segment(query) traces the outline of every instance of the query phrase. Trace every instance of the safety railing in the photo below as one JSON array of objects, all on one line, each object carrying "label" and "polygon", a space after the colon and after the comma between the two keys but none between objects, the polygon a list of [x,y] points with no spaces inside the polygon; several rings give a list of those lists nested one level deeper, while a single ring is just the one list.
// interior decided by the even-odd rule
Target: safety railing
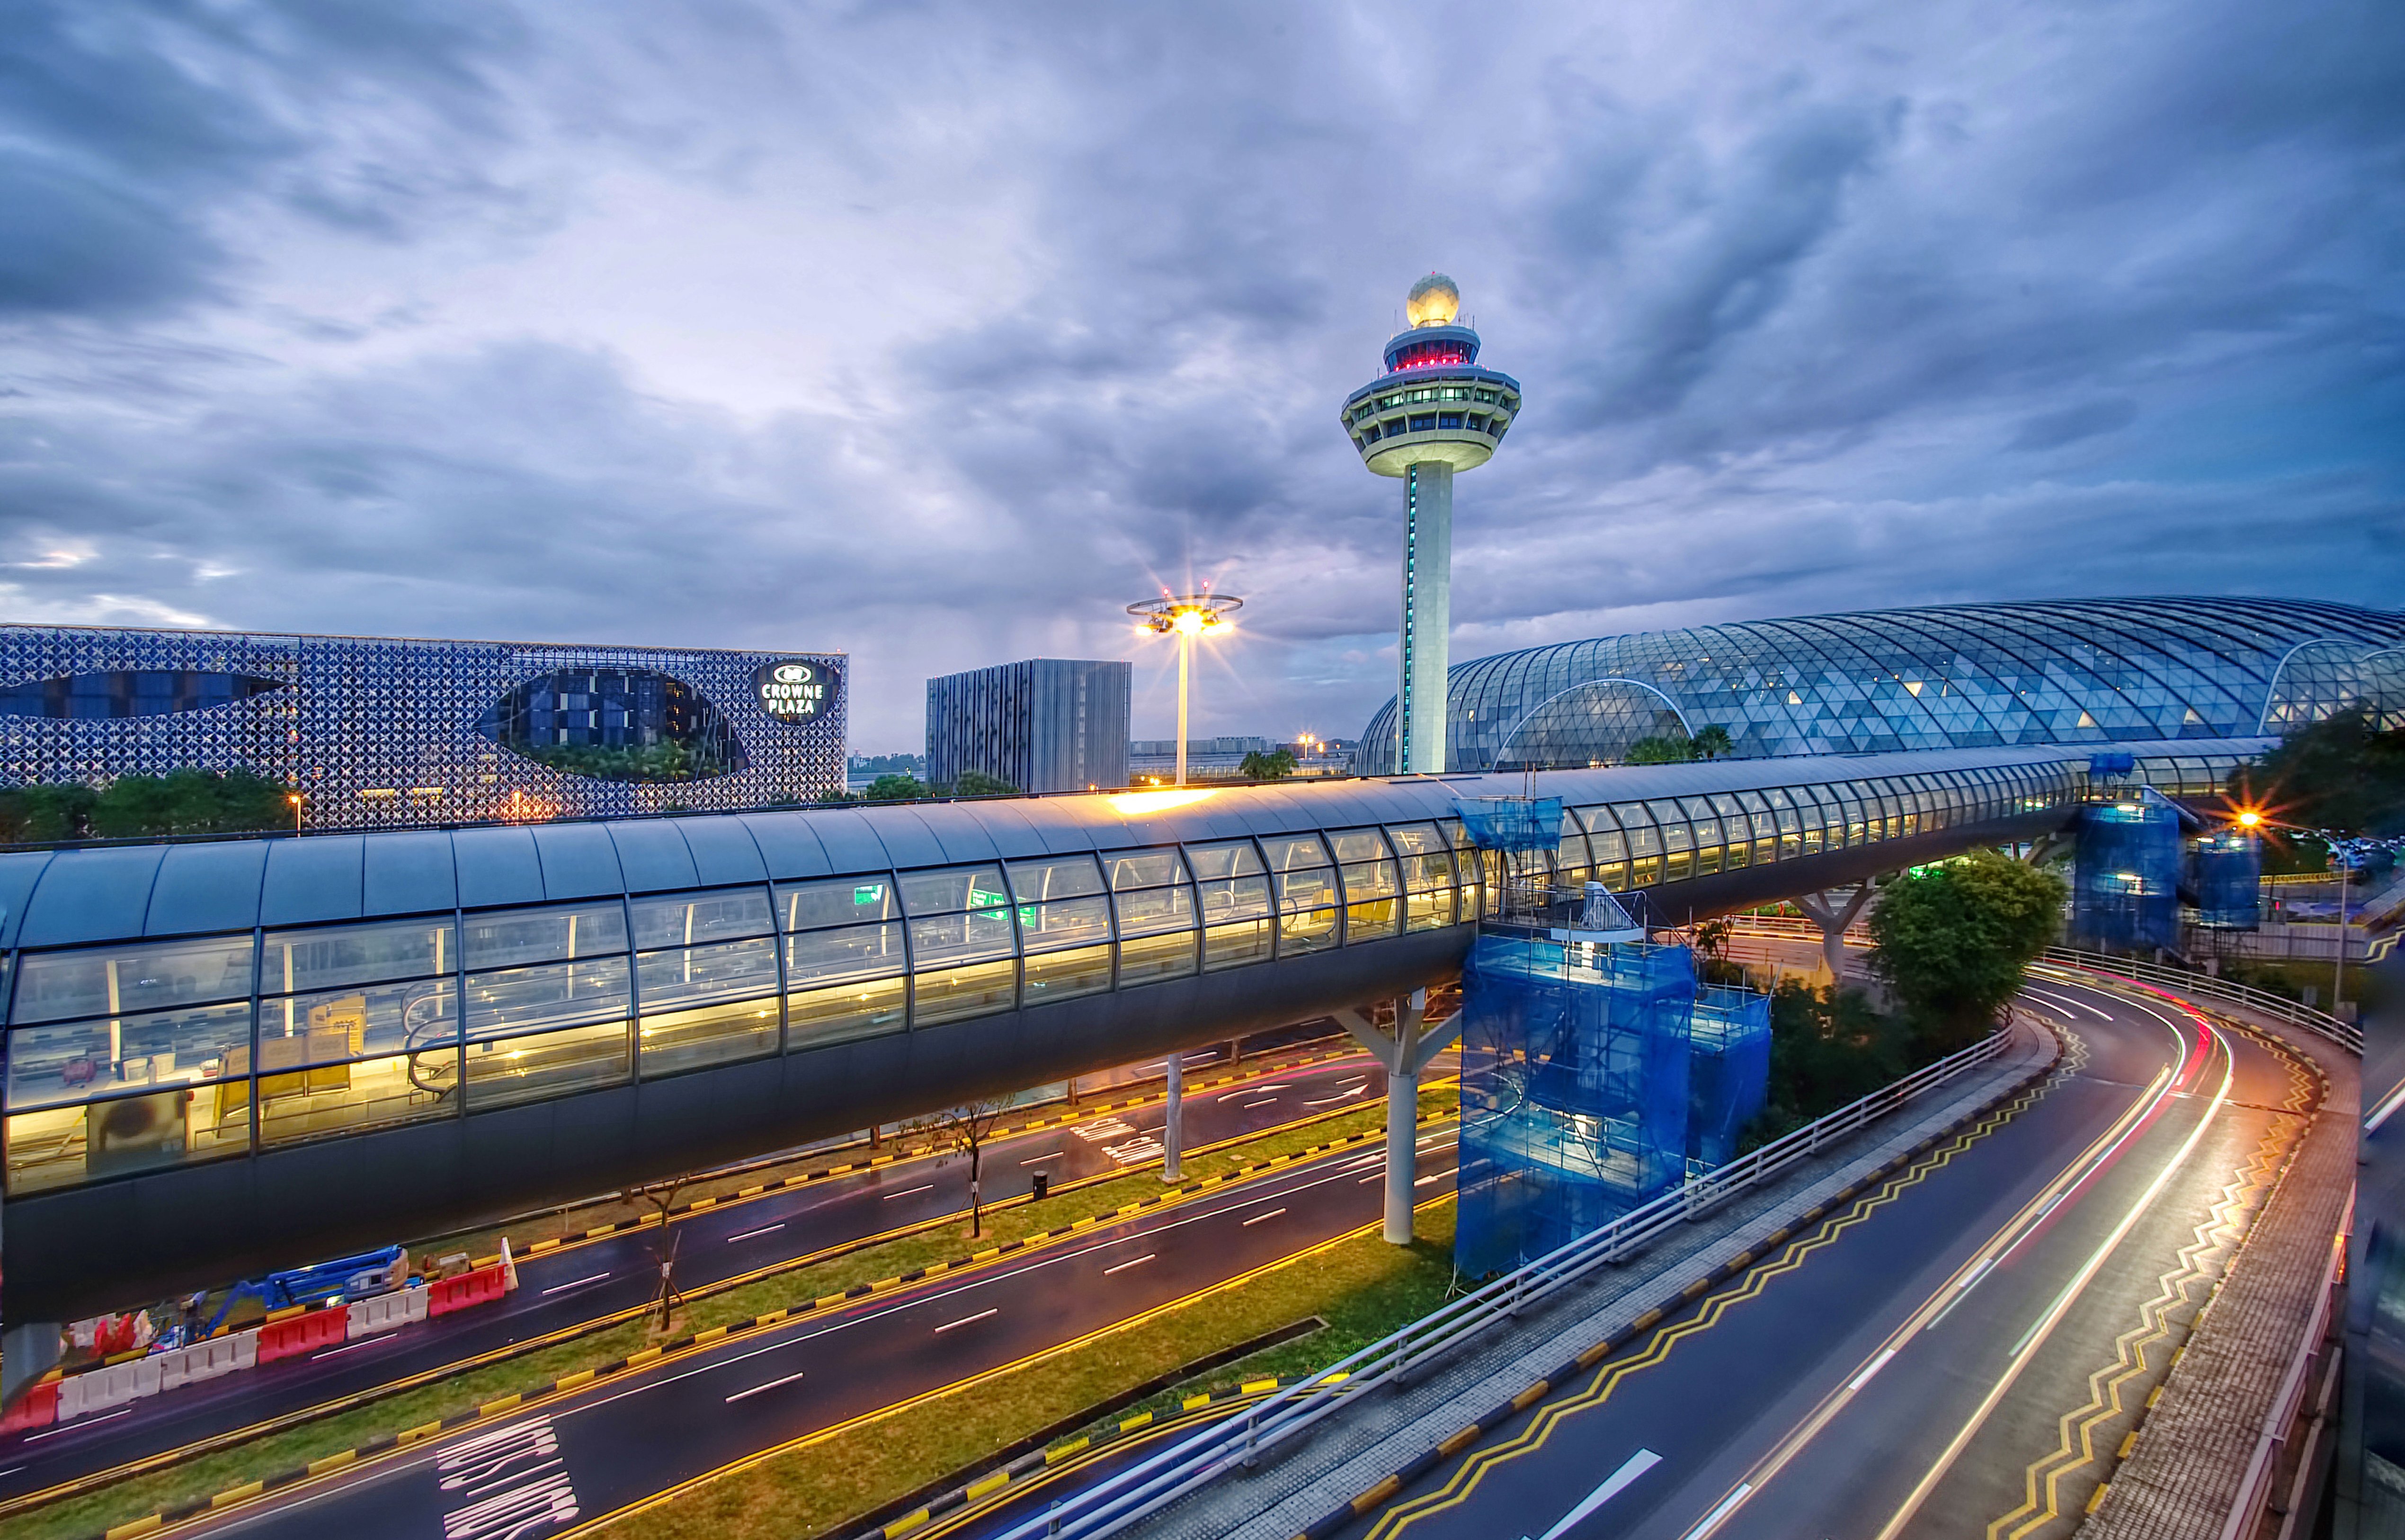
[{"label": "safety railing", "polygon": [[[2325,1012],[2263,989],[2184,968],[2071,948],[2047,948],[2043,959],[2059,964],[2111,973],[2239,1006],[2315,1032],[2359,1055],[2363,1048],[2360,1029]],[[1818,942],[1821,933],[1808,921],[1772,916],[1739,915],[1730,917],[1737,932],[1771,935]],[[1849,930],[1849,936],[1867,938],[1861,925]]]},{"label": "safety railing", "polygon": [[2142,960],[2067,948],[2047,948],[2044,960],[2096,972],[2112,973],[2176,989],[2181,994],[2209,997],[2314,1031],[2358,1055],[2362,1052],[2361,1029],[2327,1013],[2259,988],[2200,973]]},{"label": "safety railing", "polygon": [[1741,1191],[1766,1181],[1951,1079],[2004,1053],[2012,1032],[2004,1029],[1704,1175],[1428,1314],[1313,1377],[1254,1404],[1243,1416],[1205,1429],[1008,1530],[1004,1540],[1034,1540],[1035,1536],[1098,1537],[1118,1533],[1216,1479],[1299,1437],[1358,1393],[1420,1369],[1526,1309],[1575,1285],[1598,1269],[1630,1256],[1666,1233],[1705,1213]]}]

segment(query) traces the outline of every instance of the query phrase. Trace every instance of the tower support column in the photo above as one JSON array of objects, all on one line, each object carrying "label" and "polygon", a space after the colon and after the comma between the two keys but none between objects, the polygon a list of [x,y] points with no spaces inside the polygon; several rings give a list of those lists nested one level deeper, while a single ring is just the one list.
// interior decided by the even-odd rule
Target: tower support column
[{"label": "tower support column", "polygon": [[1379,1022],[1374,1007],[1351,1007],[1337,1017],[1346,1029],[1379,1059],[1386,1074],[1386,1140],[1385,1171],[1384,1239],[1394,1245],[1411,1244],[1416,1174],[1417,1093],[1420,1075],[1430,1061],[1455,1041],[1462,1023],[1458,1013],[1431,1028],[1424,1021],[1428,992],[1422,988],[1394,1001],[1392,1029]]},{"label": "tower support column", "polygon": [[1398,710],[1398,764],[1404,773],[1439,774],[1446,769],[1450,568],[1454,467],[1443,460],[1411,464],[1405,473],[1406,520],[1401,576],[1402,612]]}]

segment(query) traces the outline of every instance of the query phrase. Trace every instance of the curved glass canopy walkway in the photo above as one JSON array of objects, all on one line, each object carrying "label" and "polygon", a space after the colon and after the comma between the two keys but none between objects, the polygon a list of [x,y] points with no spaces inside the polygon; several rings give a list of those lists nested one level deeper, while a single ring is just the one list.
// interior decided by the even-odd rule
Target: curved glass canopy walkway
[{"label": "curved glass canopy walkway", "polygon": [[[1455,799],[1530,791],[1564,801],[1556,886],[1599,880],[1674,921],[1862,879],[1876,872],[2060,827],[2075,805],[2088,748],[1955,750],[1469,777],[309,836],[259,836],[0,854],[0,980],[7,987],[4,1257],[10,1320],[84,1306],[100,1286],[129,1297],[680,1171],[1408,991],[1456,966],[1488,900],[1489,875],[1461,837]],[[2175,795],[2205,793],[2260,744],[2147,745],[2140,775]]]}]

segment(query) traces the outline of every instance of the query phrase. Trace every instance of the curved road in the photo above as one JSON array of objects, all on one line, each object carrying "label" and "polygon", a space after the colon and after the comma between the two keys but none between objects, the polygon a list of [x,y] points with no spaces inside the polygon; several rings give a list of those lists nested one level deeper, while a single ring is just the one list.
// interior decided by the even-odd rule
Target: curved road
[{"label": "curved road", "polygon": [[2068,1535],[2210,1288],[2305,1118],[2314,1087],[2282,1054],[2159,997],[2116,993],[2051,970],[2023,998],[2067,1033],[2070,1055],[2042,1089],[1793,1239],[1786,1250],[1637,1341],[1347,1533],[1379,1537],[1574,1540],[1860,1540]]}]

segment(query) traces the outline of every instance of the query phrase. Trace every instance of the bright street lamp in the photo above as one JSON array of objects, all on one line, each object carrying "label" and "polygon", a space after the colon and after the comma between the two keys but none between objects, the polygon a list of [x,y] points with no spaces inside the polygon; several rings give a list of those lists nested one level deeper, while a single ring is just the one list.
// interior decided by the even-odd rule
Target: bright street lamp
[{"label": "bright street lamp", "polygon": [[1128,606],[1128,612],[1139,619],[1147,632],[1175,636],[1178,645],[1178,700],[1174,784],[1183,788],[1187,779],[1188,738],[1190,660],[1194,639],[1231,628],[1224,616],[1242,607],[1243,599],[1205,592],[1177,596],[1164,593],[1161,597]]}]

